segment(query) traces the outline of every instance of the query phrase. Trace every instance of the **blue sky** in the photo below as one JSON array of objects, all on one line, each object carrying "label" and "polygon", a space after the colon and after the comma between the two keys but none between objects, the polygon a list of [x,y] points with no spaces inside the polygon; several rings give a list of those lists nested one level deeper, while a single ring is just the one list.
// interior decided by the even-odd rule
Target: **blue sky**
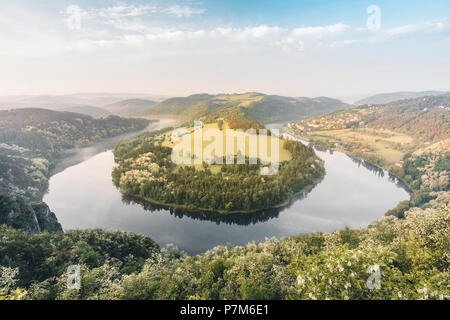
[{"label": "blue sky", "polygon": [[204,2],[205,6],[212,15],[219,17],[224,14],[235,19],[237,23],[246,21],[248,23],[264,23],[281,25],[287,27],[295,27],[300,24],[313,25],[333,24],[339,21],[363,27],[367,19],[361,14],[370,5],[375,4],[383,8],[384,14],[384,23],[389,27],[416,22],[420,20],[433,19],[441,15],[450,16],[450,4],[444,0],[431,1],[409,0],[411,1],[393,0],[378,1],[340,0],[316,1],[318,0],[276,1],[271,0],[231,1],[217,1]]},{"label": "blue sky", "polygon": [[[0,13],[0,95],[17,94],[40,94],[107,91],[112,92],[138,92],[171,95],[183,95],[199,92],[234,92],[257,91],[295,96],[311,96],[326,95],[339,97],[398,90],[450,90],[450,62],[450,2],[441,0],[427,1],[410,0],[366,1],[347,0],[321,1],[302,0],[298,1],[225,1],[187,0],[157,1],[113,1],[109,0],[33,1],[18,0],[3,4]],[[379,10],[379,16],[372,25],[366,24],[374,12],[367,13],[367,8],[373,5]]]}]

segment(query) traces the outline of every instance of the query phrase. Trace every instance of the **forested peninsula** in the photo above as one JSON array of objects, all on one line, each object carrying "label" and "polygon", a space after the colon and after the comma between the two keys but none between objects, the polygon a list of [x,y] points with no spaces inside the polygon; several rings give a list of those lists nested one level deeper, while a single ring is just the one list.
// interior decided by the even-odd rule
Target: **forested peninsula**
[{"label": "forested peninsula", "polygon": [[[287,204],[292,197],[300,192],[311,189],[315,184],[323,178],[325,171],[322,160],[316,156],[313,149],[297,141],[276,137],[269,136],[268,139],[278,139],[280,157],[279,167],[276,174],[262,176],[261,171],[264,165],[261,159],[251,162],[247,154],[235,150],[233,164],[226,164],[225,157],[214,163],[204,161],[200,164],[187,165],[183,164],[176,164],[171,160],[172,150],[175,145],[171,139],[173,129],[169,128],[161,131],[144,133],[131,142],[118,144],[114,150],[115,159],[118,164],[114,169],[112,174],[114,183],[123,194],[136,197],[154,203],[184,209],[190,211],[206,211],[224,213],[237,213],[252,212],[281,206]],[[210,123],[207,128],[219,130],[226,137],[225,128],[229,127],[228,121],[220,123]],[[185,127],[188,131],[192,134],[193,128]],[[238,163],[238,158],[242,158],[242,163]],[[202,148],[208,147],[204,143]]]}]

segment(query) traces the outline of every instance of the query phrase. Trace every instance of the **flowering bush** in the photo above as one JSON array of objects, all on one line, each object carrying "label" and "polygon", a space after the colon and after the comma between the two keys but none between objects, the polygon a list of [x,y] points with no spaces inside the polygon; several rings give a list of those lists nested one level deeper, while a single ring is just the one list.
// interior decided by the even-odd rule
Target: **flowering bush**
[{"label": "flowering bush", "polygon": [[[3,284],[3,298],[23,297],[29,299],[446,299],[450,298],[449,273],[450,206],[446,205],[437,209],[409,209],[405,219],[385,217],[367,229],[348,229],[328,234],[319,233],[280,239],[269,239],[261,243],[251,243],[245,246],[219,246],[201,255],[189,256],[174,247],[160,250],[148,238],[130,233],[91,231],[74,231],[61,235],[32,235],[8,229],[0,230],[5,235],[0,240],[0,261],[7,262],[2,268],[7,271],[8,289]],[[72,290],[67,288],[66,264],[79,264],[81,271],[81,290]],[[20,244],[28,249],[22,251],[39,258],[34,266],[28,266],[24,259],[9,253]],[[39,277],[34,277],[33,272],[39,272]],[[45,275],[38,270],[47,270]]]}]

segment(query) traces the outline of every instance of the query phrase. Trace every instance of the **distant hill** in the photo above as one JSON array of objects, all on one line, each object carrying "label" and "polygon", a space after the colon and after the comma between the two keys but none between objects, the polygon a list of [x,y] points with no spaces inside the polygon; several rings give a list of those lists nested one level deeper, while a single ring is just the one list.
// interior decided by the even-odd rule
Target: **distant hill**
[{"label": "distant hill", "polygon": [[95,118],[105,117],[112,114],[112,113],[102,108],[94,106],[88,105],[79,104],[63,103],[41,104],[36,105],[24,103],[0,103],[0,110],[24,109],[35,108],[44,109],[48,109],[56,111],[65,111],[70,112],[79,113],[91,116]]},{"label": "distant hill", "polygon": [[26,109],[25,108],[5,111],[0,111],[0,143],[3,143],[31,150],[34,155],[38,154],[47,158],[51,154],[67,148],[78,146],[106,137],[137,130],[142,129],[149,123],[144,119],[127,119],[116,116],[111,116],[101,119],[96,119],[90,116],[82,114],[70,112],[61,112],[45,109],[32,108]]},{"label": "distant hill", "polygon": [[112,115],[112,113],[102,108],[93,106],[83,105],[74,105],[76,106],[71,106],[60,108],[62,109],[57,109],[57,111],[64,111],[83,114],[91,116],[95,118],[99,118],[106,117]]},{"label": "distant hill", "polygon": [[259,93],[246,93],[242,94],[229,94],[219,95],[197,94],[186,97],[171,98],[163,101],[149,108],[142,110],[138,114],[142,116],[169,115],[174,115],[189,120],[204,118],[223,118],[244,117],[249,120],[264,123],[288,121],[294,119],[302,119],[323,114],[340,109],[348,108],[350,105],[346,104],[341,101],[325,97],[315,98],[296,98],[271,95],[267,95]]},{"label": "distant hill", "polygon": [[[344,151],[356,158],[361,159],[387,170],[403,167],[407,155],[419,150],[440,153],[446,149],[445,142],[450,140],[450,95],[441,95],[402,100],[380,105],[374,105],[368,104],[331,113],[310,119],[290,123],[284,128],[287,132],[310,142],[316,145],[327,149]],[[449,163],[447,155],[443,160],[443,165],[435,165],[443,171]],[[402,174],[408,184],[414,180],[408,174]],[[414,166],[427,167],[424,162],[420,162]],[[416,188],[421,182],[416,180],[415,184]],[[447,178],[439,181],[444,185]],[[429,166],[434,166],[434,162],[430,162]],[[416,178],[421,179],[416,171]]]},{"label": "distant hill", "polygon": [[303,97],[297,98],[292,98],[280,96],[269,95],[263,97],[261,100],[249,105],[244,111],[248,119],[259,122],[264,123],[288,121],[292,119],[296,119],[298,120],[320,115],[333,111],[347,108],[351,106],[338,100],[324,97],[312,98],[307,98]]},{"label": "distant hill", "polygon": [[410,92],[404,91],[406,92],[400,92],[384,93],[375,95],[359,100],[354,103],[355,105],[372,104],[384,104],[400,100],[408,99],[412,99],[427,96],[433,96],[442,95],[446,93],[441,91],[432,91],[414,92]]},{"label": "distant hill", "polygon": [[88,144],[100,139],[143,129],[148,125],[149,121],[144,119],[127,119],[116,116],[110,116],[100,119],[96,119],[90,116],[71,112],[61,112],[45,109],[29,108],[4,111],[0,111],[0,188],[9,193],[13,193],[36,201],[40,201],[44,191],[46,190],[48,174],[50,166],[56,157],[64,150]]},{"label": "distant hill", "polygon": [[380,108],[376,108],[372,114],[368,118],[369,126],[376,127],[385,128],[410,134],[419,137],[424,137],[428,139],[432,142],[436,142],[450,137],[450,95],[444,95],[423,97],[392,102],[387,104]]},{"label": "distant hill", "polygon": [[141,99],[126,99],[128,100],[123,100],[115,103],[104,106],[105,109],[114,114],[119,115],[128,116],[135,115],[141,111],[150,107],[154,106],[157,102],[151,100]]},{"label": "distant hill", "polygon": [[450,138],[450,95],[445,94],[438,96],[431,96],[402,100],[380,105],[364,105],[331,113],[308,121],[309,124],[313,124],[313,128],[305,128],[305,130],[333,130],[365,127],[390,130],[416,137],[419,140],[433,143]]},{"label": "distant hill", "polygon": [[87,105],[101,107],[129,99],[141,99],[159,101],[163,99],[167,99],[167,96],[149,94],[131,93],[75,93],[77,94],[57,95],[27,95],[5,96],[0,96],[0,107],[9,104],[14,104],[15,108],[21,105],[25,107],[36,107],[40,108],[46,105],[68,105],[72,104],[81,105]]},{"label": "distant hill", "polygon": [[83,114],[91,116],[95,118],[99,118],[106,117],[110,115],[112,115],[112,113],[102,108],[88,105],[66,104],[58,104],[54,105],[43,105],[38,108],[49,109],[55,111],[66,112],[70,112]]},{"label": "distant hill", "polygon": [[61,112],[45,109],[29,108],[4,111],[0,111],[0,222],[32,232],[40,232],[45,230],[51,232],[62,232],[61,226],[57,222],[55,215],[49,210],[48,206],[40,202],[48,187],[49,172],[55,160],[61,152],[67,149],[88,144],[100,139],[143,129],[148,125],[149,121],[144,119],[128,119],[112,116],[100,119],[96,119],[90,116],[71,112]]},{"label": "distant hill", "polygon": [[186,115],[196,109],[203,110],[201,105],[206,103],[215,96],[211,95],[205,94],[195,94],[187,97],[181,97],[171,98],[164,100],[160,102],[154,106],[144,109],[137,114],[141,115]]}]

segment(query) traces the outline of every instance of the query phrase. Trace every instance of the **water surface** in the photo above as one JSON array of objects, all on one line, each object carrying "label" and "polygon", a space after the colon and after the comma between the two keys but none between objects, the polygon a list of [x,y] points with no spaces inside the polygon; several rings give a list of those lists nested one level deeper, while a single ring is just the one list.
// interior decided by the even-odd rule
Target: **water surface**
[{"label": "water surface", "polygon": [[[102,142],[95,146],[72,150],[61,163],[55,175],[51,177],[49,192],[44,198],[65,230],[99,228],[138,232],[149,236],[163,247],[170,242],[191,254],[201,253],[218,245],[229,243],[237,245],[244,245],[252,241],[259,242],[271,237],[280,237],[320,231],[330,232],[348,227],[365,227],[381,217],[387,210],[396,206],[398,202],[409,198],[409,194],[397,180],[386,172],[361,161],[355,160],[340,152],[315,151],[325,162],[326,176],[313,190],[296,198],[287,207],[251,214],[227,216],[207,213],[187,213],[182,211],[155,206],[147,203],[141,204],[132,199],[123,197],[112,183],[111,172],[114,165],[113,153],[109,150],[113,145]],[[166,120],[153,127],[158,128],[174,124]],[[114,143],[131,137],[114,138]],[[270,125],[271,129],[280,125]]]}]

